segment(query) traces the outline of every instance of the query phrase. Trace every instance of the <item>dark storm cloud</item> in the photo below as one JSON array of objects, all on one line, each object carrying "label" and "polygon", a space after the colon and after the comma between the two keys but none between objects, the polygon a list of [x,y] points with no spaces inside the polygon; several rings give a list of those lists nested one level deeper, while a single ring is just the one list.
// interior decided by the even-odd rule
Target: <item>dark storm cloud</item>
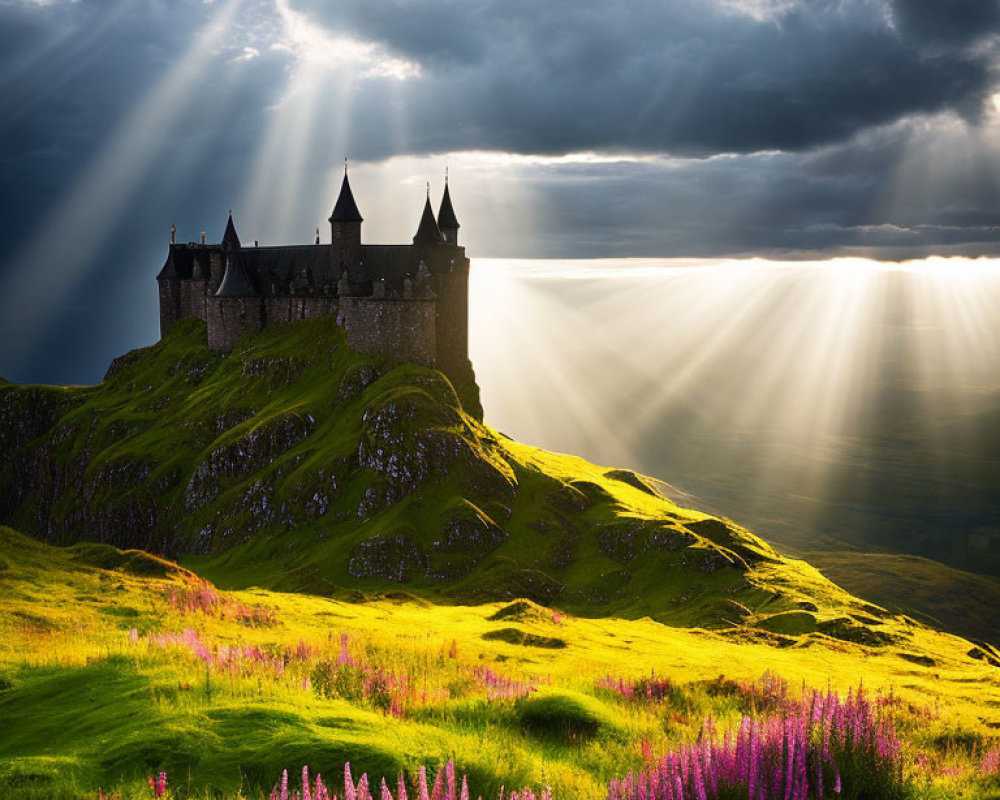
[{"label": "dark storm cloud", "polygon": [[1000,26],[1000,4],[994,0],[894,0],[893,9],[895,21],[904,34],[919,42],[952,45],[961,45],[987,37]]},{"label": "dark storm cloud", "polygon": [[[849,141],[803,153],[767,153],[706,159],[659,159],[630,163],[569,165],[542,177],[526,178],[526,186],[546,198],[544,237],[510,245],[518,256],[580,257],[655,256],[767,256],[787,258],[858,254],[881,259],[904,259],[935,254],[975,256],[1000,250],[1000,184],[991,177],[1000,173],[1000,155],[987,137],[940,141],[941,133],[912,122],[859,134]],[[967,169],[941,170],[935,149],[944,149],[944,159],[960,150]]]},{"label": "dark storm cloud", "polygon": [[[75,208],[64,209],[58,219],[52,213],[80,182],[94,182],[93,166],[102,157],[113,168],[119,154],[109,148],[117,132],[120,138],[144,101],[180,69],[184,56],[221,7],[198,0],[141,3],[81,0],[40,5],[26,2],[0,2],[0,224],[0,374],[19,380],[94,381],[116,351],[156,337],[155,286],[149,281],[162,260],[170,222],[191,234],[222,221],[259,140],[264,110],[274,102],[286,80],[287,54],[268,53],[248,64],[229,64],[248,41],[246,15],[208,58],[211,69],[203,70],[183,93],[168,100],[173,104],[168,127],[142,133],[144,139],[119,142],[156,155],[132,172],[127,183],[107,183],[80,197],[80,205],[107,210],[107,227],[83,231],[70,227]],[[85,262],[24,261],[24,255],[39,243],[72,236],[69,248],[90,252]],[[26,275],[34,285],[18,304],[11,288],[25,282]],[[47,320],[35,341],[24,324],[34,318]]]},{"label": "dark storm cloud", "polygon": [[[374,41],[421,64],[425,74],[410,93],[411,142],[416,150],[491,148],[530,153],[555,153],[585,149],[614,149],[695,154],[805,148],[845,138],[860,130],[911,115],[952,108],[967,113],[981,106],[990,88],[990,62],[970,45],[997,33],[996,3],[977,0],[925,3],[901,0],[891,7],[876,2],[799,2],[762,19],[733,11],[733,7],[701,0],[626,2],[495,0],[463,3],[434,0],[418,4],[364,0],[330,5],[313,0],[299,0],[298,6],[334,30]],[[386,145],[374,139],[372,155]]]}]

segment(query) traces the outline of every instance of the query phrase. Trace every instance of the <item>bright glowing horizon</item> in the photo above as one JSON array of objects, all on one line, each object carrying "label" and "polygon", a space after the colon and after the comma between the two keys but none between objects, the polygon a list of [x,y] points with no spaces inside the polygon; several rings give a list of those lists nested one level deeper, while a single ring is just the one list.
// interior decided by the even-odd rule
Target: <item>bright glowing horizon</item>
[{"label": "bright glowing horizon", "polygon": [[[897,263],[851,258],[798,262],[730,259],[472,260],[470,351],[482,390],[487,421],[509,435],[549,449],[576,453],[608,466],[626,466],[676,484],[710,504],[730,495],[737,498],[726,510],[794,547],[806,546],[787,526],[773,533],[766,522],[775,507],[801,505],[793,519],[817,525],[813,547],[832,545],[830,525],[827,508],[862,503],[844,488],[858,459],[866,470],[879,459],[868,449],[907,447],[938,455],[954,502],[954,456],[966,449],[970,459],[987,443],[993,413],[1000,413],[1000,259],[935,258]],[[929,495],[925,514],[942,513]],[[972,492],[983,476],[965,478]]]}]

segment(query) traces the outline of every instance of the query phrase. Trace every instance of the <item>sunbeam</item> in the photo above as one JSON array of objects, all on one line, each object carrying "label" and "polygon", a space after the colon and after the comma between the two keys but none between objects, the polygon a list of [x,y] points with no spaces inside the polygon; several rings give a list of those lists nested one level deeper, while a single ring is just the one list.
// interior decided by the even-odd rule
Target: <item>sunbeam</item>
[{"label": "sunbeam", "polygon": [[[721,261],[590,261],[534,262],[479,259],[473,269],[470,343],[489,420],[505,431],[562,451],[581,452],[602,464],[624,464],[675,483],[794,547],[815,547],[836,541],[878,547],[911,530],[903,549],[955,562],[971,535],[982,536],[989,503],[982,464],[992,462],[1000,411],[1000,260],[935,259],[897,264],[847,258],[820,262]],[[977,499],[964,488],[970,481],[982,488]],[[942,527],[940,517],[950,514],[957,516]],[[873,521],[886,524],[873,534]]]},{"label": "sunbeam", "polygon": [[[90,266],[108,236],[123,216],[169,138],[175,117],[219,50],[243,0],[229,0],[221,5],[208,24],[192,38],[190,47],[140,103],[133,107],[65,195],[57,202],[35,236],[15,258],[3,284],[1,312],[19,332],[18,349],[30,350],[36,337],[86,276],[82,270]],[[36,265],[45,265],[45,273],[38,272]]]}]

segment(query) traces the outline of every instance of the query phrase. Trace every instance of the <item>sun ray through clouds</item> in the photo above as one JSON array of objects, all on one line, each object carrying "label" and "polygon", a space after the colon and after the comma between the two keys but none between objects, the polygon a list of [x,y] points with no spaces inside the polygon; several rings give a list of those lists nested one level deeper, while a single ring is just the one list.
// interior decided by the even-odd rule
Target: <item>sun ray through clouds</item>
[{"label": "sun ray through clouds", "polygon": [[[189,48],[135,107],[131,109],[64,196],[58,201],[33,238],[15,258],[4,283],[0,312],[16,323],[19,334],[18,350],[29,351],[34,340],[85,276],[85,272],[131,202],[168,141],[174,123],[188,96],[219,51],[243,0],[230,0],[221,4],[208,23],[192,39]],[[44,276],[31,267],[40,264],[47,265]]]},{"label": "sun ray through clouds", "polygon": [[[750,517],[780,503],[794,512],[803,532],[815,522],[820,539],[825,528],[813,515],[831,503],[879,504],[879,488],[857,483],[884,455],[906,447],[953,449],[973,435],[981,420],[974,415],[1000,399],[1000,382],[995,369],[1000,353],[1000,261],[956,259],[893,264],[856,258],[821,262],[639,262],[621,261],[538,262],[478,260],[473,275],[471,344],[488,418],[511,435],[531,437],[557,450],[580,452],[599,462],[625,464],[669,481],[683,475],[692,490],[710,487],[732,493],[736,510]],[[503,337],[494,333],[506,318]]]}]

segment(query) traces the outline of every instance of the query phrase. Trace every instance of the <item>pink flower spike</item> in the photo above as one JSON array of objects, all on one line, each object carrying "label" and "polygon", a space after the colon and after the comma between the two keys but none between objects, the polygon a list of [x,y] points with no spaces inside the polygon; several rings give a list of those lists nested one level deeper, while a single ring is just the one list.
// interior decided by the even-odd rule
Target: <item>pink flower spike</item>
[{"label": "pink flower spike", "polygon": [[330,800],[329,793],[324,784],[320,773],[317,773],[315,787],[315,800]]},{"label": "pink flower spike", "polygon": [[453,760],[449,760],[445,766],[445,770],[447,789],[447,800],[456,800],[456,780]]},{"label": "pink flower spike", "polygon": [[351,773],[350,764],[349,762],[345,762],[344,773],[344,783],[345,781],[344,796],[345,800],[356,800],[356,792]]},{"label": "pink flower spike", "polygon": [[164,796],[166,789],[167,779],[166,772],[160,772],[156,779],[151,776],[147,778],[154,797],[158,798]]},{"label": "pink flower spike", "polygon": [[444,776],[445,770],[442,768],[437,771],[431,791],[431,800],[444,800]]}]

